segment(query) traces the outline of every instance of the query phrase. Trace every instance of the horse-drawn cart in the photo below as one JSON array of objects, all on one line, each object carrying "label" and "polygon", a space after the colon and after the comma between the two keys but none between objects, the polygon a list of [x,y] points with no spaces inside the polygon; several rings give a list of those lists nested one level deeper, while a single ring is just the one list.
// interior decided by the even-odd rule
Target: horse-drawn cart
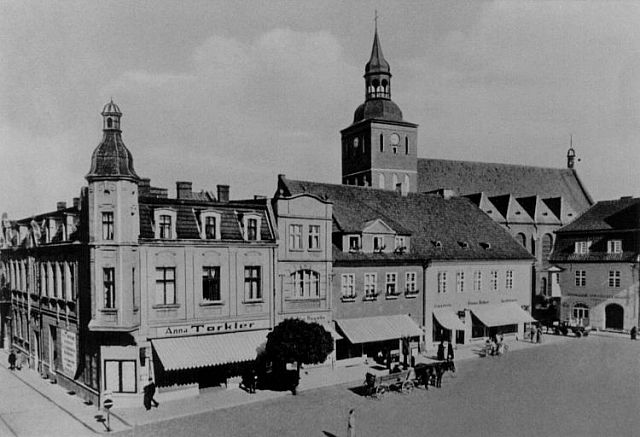
[{"label": "horse-drawn cart", "polygon": [[377,375],[370,373],[366,373],[364,387],[365,385],[365,395],[377,399],[381,399],[386,392],[393,391],[404,393],[410,392],[415,386],[413,378],[414,378],[415,374],[412,369],[410,369],[394,373],[390,373],[385,375]]}]

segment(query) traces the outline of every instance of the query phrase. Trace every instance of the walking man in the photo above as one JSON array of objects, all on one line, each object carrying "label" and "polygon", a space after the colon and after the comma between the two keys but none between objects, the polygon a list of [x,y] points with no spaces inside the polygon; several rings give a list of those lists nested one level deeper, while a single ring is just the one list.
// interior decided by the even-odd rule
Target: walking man
[{"label": "walking man", "polygon": [[454,351],[453,346],[451,342],[448,342],[447,351],[447,361],[453,361],[454,359]]},{"label": "walking man", "polygon": [[15,369],[16,359],[16,355],[12,348],[8,357],[9,368],[10,370],[14,370]]},{"label": "walking man", "polygon": [[160,404],[154,398],[155,393],[156,391],[156,387],[154,382],[150,376],[149,383],[143,388],[144,394],[143,402],[146,410],[150,410],[152,405],[157,408]]},{"label": "walking man", "polygon": [[633,326],[630,331],[630,334],[631,340],[636,340],[637,336],[637,327],[635,326]]}]

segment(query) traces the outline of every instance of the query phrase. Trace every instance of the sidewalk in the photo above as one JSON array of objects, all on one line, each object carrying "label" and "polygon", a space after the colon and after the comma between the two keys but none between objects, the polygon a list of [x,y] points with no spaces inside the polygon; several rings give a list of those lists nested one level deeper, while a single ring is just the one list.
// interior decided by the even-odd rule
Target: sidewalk
[{"label": "sidewalk", "polygon": [[[3,349],[0,352],[0,379],[3,389],[3,399],[9,399],[13,402],[35,392],[39,396],[28,396],[29,404],[24,405],[24,411],[30,414],[18,415],[13,412],[6,419],[14,433],[4,434],[0,424],[0,435],[23,435],[27,436],[46,435],[75,436],[94,435],[98,433],[106,432],[106,423],[100,419],[106,417],[106,413],[100,410],[94,405],[88,405],[80,398],[67,392],[64,388],[52,383],[49,379],[44,379],[35,370],[25,367],[21,370],[8,370],[8,351]],[[121,431],[131,428],[112,414],[110,424],[112,431]]]},{"label": "sidewalk", "polygon": [[[159,407],[146,411],[142,405],[142,394],[140,398],[140,407],[132,408],[113,408],[111,416],[111,428],[113,432],[129,430],[137,426],[248,404],[292,395],[289,391],[278,392],[267,390],[260,390],[254,394],[249,394],[235,385],[228,388],[219,388],[204,390],[197,396],[178,400],[165,400],[161,394],[155,397],[160,403]],[[72,419],[84,433],[68,432],[59,435],[95,435],[95,433],[106,433],[106,425],[98,419],[106,415],[94,405],[87,405],[78,397],[67,393],[63,388],[43,378],[31,368],[12,372],[7,369],[7,351],[0,350],[0,381],[11,380],[23,382],[16,394],[25,392],[24,384],[41,395],[43,404],[38,411],[42,411],[43,419],[56,424],[61,423],[62,418],[66,420]],[[367,364],[345,367],[320,367],[303,369],[298,392],[347,383],[362,383],[366,372],[377,371]],[[571,340],[573,338],[545,334],[542,345],[524,341],[508,340],[510,352],[533,347],[537,347]],[[455,363],[479,357],[477,352],[484,345],[480,342],[458,347],[455,351]],[[0,435],[40,435],[27,433],[5,433],[2,413],[0,409]],[[431,356],[418,356],[418,362],[432,361]],[[50,430],[43,435],[51,435]]]}]

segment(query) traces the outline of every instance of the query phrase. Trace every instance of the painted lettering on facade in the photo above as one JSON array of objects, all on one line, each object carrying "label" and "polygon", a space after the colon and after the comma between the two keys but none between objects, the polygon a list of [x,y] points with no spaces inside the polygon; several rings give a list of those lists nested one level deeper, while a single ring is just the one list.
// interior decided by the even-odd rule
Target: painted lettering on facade
[{"label": "painted lettering on facade", "polygon": [[196,323],[188,325],[170,326],[157,329],[157,336],[163,336],[198,335],[245,331],[269,328],[269,320],[253,320],[251,321],[234,321],[211,323]]},{"label": "painted lettering on facade", "polygon": [[62,368],[65,375],[72,378],[74,378],[77,367],[77,352],[76,333],[66,330],[60,329],[61,336]]}]

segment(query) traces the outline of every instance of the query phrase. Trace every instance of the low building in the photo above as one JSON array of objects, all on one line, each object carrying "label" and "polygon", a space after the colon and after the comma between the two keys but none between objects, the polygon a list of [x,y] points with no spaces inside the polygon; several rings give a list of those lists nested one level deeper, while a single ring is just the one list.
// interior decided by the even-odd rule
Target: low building
[{"label": "low building", "polygon": [[554,267],[550,272],[550,282],[556,285],[561,295],[561,320],[577,325],[589,326],[599,329],[626,331],[639,324],[640,312],[639,280],[640,262],[640,198],[624,197],[619,199],[598,202],[572,223],[556,231],[557,237],[555,246],[551,257]]}]

